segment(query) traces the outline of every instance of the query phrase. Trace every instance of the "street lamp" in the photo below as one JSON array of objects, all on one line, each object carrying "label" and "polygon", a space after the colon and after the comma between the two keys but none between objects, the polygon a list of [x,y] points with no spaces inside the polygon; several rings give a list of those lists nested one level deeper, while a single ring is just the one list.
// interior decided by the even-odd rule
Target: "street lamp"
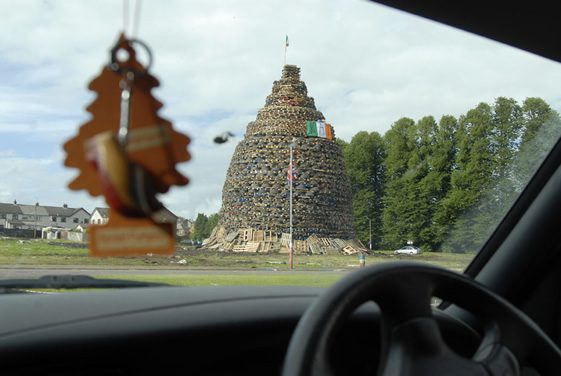
[{"label": "street lamp", "polygon": [[39,204],[40,203],[36,202],[34,210],[35,214],[34,219],[34,224],[35,222],[33,229],[33,237],[36,238],[37,236],[38,221],[37,212],[37,208]]},{"label": "street lamp", "polygon": [[289,164],[289,173],[287,176],[289,179],[289,237],[289,267],[292,271],[293,267],[294,254],[293,245],[293,212],[293,182],[294,178],[293,157],[293,150],[296,146],[296,138],[293,138],[289,146],[290,157]]},{"label": "street lamp", "polygon": [[369,221],[369,248],[371,252],[372,250],[372,233],[371,222],[371,218],[367,217]]}]

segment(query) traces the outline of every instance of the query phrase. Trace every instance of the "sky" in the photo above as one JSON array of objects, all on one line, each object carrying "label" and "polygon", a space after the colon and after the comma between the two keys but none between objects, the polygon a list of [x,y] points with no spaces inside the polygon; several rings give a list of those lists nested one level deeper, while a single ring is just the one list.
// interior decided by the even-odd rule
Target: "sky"
[{"label": "sky", "polygon": [[[461,115],[481,102],[491,103],[499,96],[512,97],[520,102],[529,97],[541,97],[556,110],[561,111],[561,95],[557,86],[561,79],[560,64],[495,42],[373,3],[357,0],[269,0],[217,1],[143,0],[135,23],[136,1],[128,1],[128,18],[124,13],[123,1],[49,0],[0,0],[0,95],[0,201],[59,206],[82,207],[91,212],[96,206],[107,206],[102,197],[93,198],[83,191],[70,191],[66,186],[77,174],[77,170],[65,168],[62,144],[77,134],[78,127],[90,118],[85,109],[96,97],[86,87],[109,60],[109,51],[123,29],[138,38],[149,45],[155,57],[151,72],[162,84],[152,92],[164,105],[159,114],[192,139],[188,149],[193,158],[177,167],[192,180],[187,187],[175,187],[160,198],[171,211],[186,218],[193,218],[199,213],[212,214],[220,209],[222,187],[235,146],[243,138],[246,126],[263,106],[275,80],[280,78],[285,55],[285,35],[289,38],[286,63],[297,65],[317,107],[335,128],[337,137],[349,141],[358,131],[385,133],[395,121],[404,116],[417,120],[424,116]],[[224,145],[213,144],[212,138],[225,131],[232,131],[236,136]]]}]

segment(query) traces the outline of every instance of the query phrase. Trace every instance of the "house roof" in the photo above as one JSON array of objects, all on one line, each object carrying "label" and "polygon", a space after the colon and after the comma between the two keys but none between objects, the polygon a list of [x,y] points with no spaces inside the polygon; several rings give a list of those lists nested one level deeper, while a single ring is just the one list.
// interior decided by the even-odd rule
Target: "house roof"
[{"label": "house roof", "polygon": [[45,206],[46,212],[47,210],[48,215],[53,216],[65,217],[69,217],[76,213],[77,211],[82,210],[86,211],[82,208],[57,207],[51,206]]},{"label": "house roof", "polygon": [[98,211],[98,212],[102,218],[108,218],[109,208],[101,207],[96,207],[92,212],[92,216],[94,212]]},{"label": "house roof", "polygon": [[17,204],[7,203],[0,203],[0,214],[22,214],[22,212],[20,208]]},{"label": "house roof", "polygon": [[18,204],[4,203],[0,203],[0,214],[14,214],[33,215],[46,216],[69,217],[82,210],[89,216],[89,212],[82,208],[57,207],[55,206],[30,205]]},{"label": "house roof", "polygon": [[91,215],[88,211],[83,208],[76,208],[72,215],[73,215],[81,211],[84,211],[88,216],[92,216]]},{"label": "house roof", "polygon": [[44,216],[49,215],[47,211],[44,207],[37,205],[23,205],[17,204],[20,208],[23,215],[37,215]]},{"label": "house roof", "polygon": [[176,222],[177,220],[177,216],[168,209],[164,207],[158,211],[153,214],[152,218],[160,222]]}]

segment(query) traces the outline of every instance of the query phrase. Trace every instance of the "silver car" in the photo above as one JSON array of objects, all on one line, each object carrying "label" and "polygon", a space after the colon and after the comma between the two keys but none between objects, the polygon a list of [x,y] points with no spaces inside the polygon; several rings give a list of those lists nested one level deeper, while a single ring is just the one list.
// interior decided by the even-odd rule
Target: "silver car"
[{"label": "silver car", "polygon": [[394,251],[394,254],[400,254],[413,255],[420,254],[421,252],[420,248],[415,247],[411,246],[406,246]]}]

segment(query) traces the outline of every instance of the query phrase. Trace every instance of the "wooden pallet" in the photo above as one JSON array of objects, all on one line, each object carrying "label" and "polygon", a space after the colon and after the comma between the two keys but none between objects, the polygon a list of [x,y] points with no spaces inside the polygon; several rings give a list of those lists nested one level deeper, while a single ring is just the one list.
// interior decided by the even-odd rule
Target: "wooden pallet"
[{"label": "wooden pallet", "polygon": [[249,252],[254,253],[258,252],[260,246],[260,242],[250,241],[252,242],[248,242],[245,247],[245,252]]},{"label": "wooden pallet", "polygon": [[241,241],[242,240],[246,242],[251,241],[253,241],[253,229],[251,228],[247,228],[243,229],[240,229],[239,232]]},{"label": "wooden pallet", "polygon": [[233,241],[239,236],[239,232],[237,231],[232,231],[228,233],[225,238],[225,242],[229,242],[228,243]]},{"label": "wooden pallet", "polygon": [[232,251],[235,252],[245,252],[246,246],[245,244],[240,244],[242,245],[237,245],[233,246]]},{"label": "wooden pallet", "polygon": [[294,252],[301,253],[307,253],[307,242],[303,240],[294,240]]},{"label": "wooden pallet", "polygon": [[290,239],[290,234],[284,233],[282,233],[280,242],[281,246],[287,247],[288,249],[289,245]]},{"label": "wooden pallet", "polygon": [[342,253],[346,255],[352,255],[358,253],[358,252],[355,248],[350,245],[347,245],[342,249]]},{"label": "wooden pallet", "polygon": [[256,230],[255,232],[254,230],[253,238],[252,240],[260,242],[265,240],[264,237],[264,230]]}]

